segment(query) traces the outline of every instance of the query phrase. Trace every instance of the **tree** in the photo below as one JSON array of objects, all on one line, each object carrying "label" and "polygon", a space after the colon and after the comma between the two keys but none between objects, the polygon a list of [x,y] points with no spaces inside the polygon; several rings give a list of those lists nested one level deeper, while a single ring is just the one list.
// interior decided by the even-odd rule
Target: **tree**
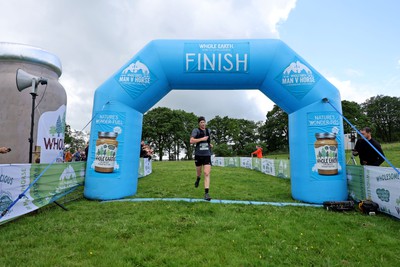
[{"label": "tree", "polygon": [[164,153],[170,148],[173,138],[174,131],[173,126],[171,122],[172,114],[172,110],[168,108],[164,107],[158,107],[149,111],[144,115],[143,122],[143,129],[142,138],[150,141],[152,145],[159,156],[160,161],[162,161]]},{"label": "tree", "polygon": [[233,133],[234,151],[239,155],[247,155],[249,154],[246,148],[247,144],[252,144],[253,148],[255,146],[254,144],[258,142],[258,133],[257,124],[253,121],[242,119],[232,119],[231,127]]},{"label": "tree", "polygon": [[216,117],[208,121],[207,128],[209,128],[211,136],[211,141],[213,144],[213,153],[218,156],[235,156],[236,154],[232,147],[233,143],[232,123],[232,119],[226,116],[222,118],[220,116],[216,116]]},{"label": "tree", "polygon": [[229,144],[223,143],[222,143],[218,145],[214,145],[213,149],[212,150],[214,154],[214,155],[222,157],[229,157],[234,156],[236,155],[232,149],[233,148],[227,145]]},{"label": "tree", "polygon": [[375,137],[385,142],[392,142],[398,140],[399,136],[400,128],[400,100],[398,97],[394,97],[379,95],[375,96],[377,97],[372,97],[366,100],[362,105],[364,111],[370,120],[372,125],[370,127],[374,129]]},{"label": "tree", "polygon": [[259,130],[260,134],[260,139],[266,143],[266,147],[268,151],[288,151],[288,134],[289,136],[288,127],[288,117],[287,113],[282,110],[281,108],[276,105],[274,105],[273,109],[266,114],[266,120],[265,124],[261,126]]},{"label": "tree", "polygon": [[259,143],[259,135],[258,130],[259,124],[253,121],[248,120],[244,119],[240,119],[230,118],[226,116],[222,118],[218,116],[209,121],[208,126],[210,130],[214,147],[213,151],[215,155],[222,156],[249,155],[248,148],[248,144],[252,144],[253,147],[255,147],[255,143]]},{"label": "tree", "polygon": [[216,117],[208,121],[207,126],[209,128],[212,138],[212,140],[216,146],[217,145],[231,143],[232,141],[232,134],[230,131],[230,125],[232,120],[226,116],[222,118],[220,116],[216,116]]},{"label": "tree", "polygon": [[175,132],[175,144],[176,148],[175,153],[177,158],[179,156],[181,148],[185,150],[186,154],[185,158],[190,160],[193,159],[193,147],[190,143],[190,135],[193,129],[197,127],[197,116],[193,113],[189,113],[182,110],[174,110],[173,112]]},{"label": "tree", "polygon": [[71,151],[75,151],[79,148],[81,148],[85,147],[85,140],[82,138],[75,138],[73,135],[70,125],[66,124],[65,126],[64,145],[70,149]]},{"label": "tree", "polygon": [[[368,118],[364,112],[360,104],[356,103],[357,102],[344,100],[342,102],[342,113],[345,118],[358,129],[360,129],[368,125],[370,125],[370,122]],[[343,124],[344,126],[344,133],[349,133],[355,130],[353,129],[345,120]]]},{"label": "tree", "polygon": [[197,117],[195,114],[186,112],[182,110],[173,110],[163,107],[159,107],[149,111],[144,115],[143,124],[143,131],[142,138],[151,142],[154,149],[159,156],[160,160],[162,160],[164,153],[168,153],[168,160],[178,160],[182,150],[186,152],[185,158],[189,159],[193,159],[193,147],[190,143],[190,135],[193,129],[197,127]]}]

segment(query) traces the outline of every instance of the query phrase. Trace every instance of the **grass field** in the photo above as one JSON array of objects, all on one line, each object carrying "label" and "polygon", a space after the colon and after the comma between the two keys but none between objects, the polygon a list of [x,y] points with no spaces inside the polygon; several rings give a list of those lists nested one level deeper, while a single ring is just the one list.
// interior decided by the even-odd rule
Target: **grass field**
[{"label": "grass field", "polygon": [[[398,221],[386,215],[366,216],[357,211],[340,213],[328,211],[322,208],[308,207],[280,207],[264,205],[219,204],[204,202],[189,203],[185,202],[100,202],[81,199],[67,204],[68,212],[58,208],[48,208],[0,226],[0,266],[399,266],[400,225]],[[240,168],[212,167],[210,196],[219,199],[295,202],[291,197],[289,180],[268,176],[259,172]],[[196,189],[193,185],[195,174],[193,162],[153,162],[153,173],[139,180],[137,197],[203,198],[203,185]]]}]

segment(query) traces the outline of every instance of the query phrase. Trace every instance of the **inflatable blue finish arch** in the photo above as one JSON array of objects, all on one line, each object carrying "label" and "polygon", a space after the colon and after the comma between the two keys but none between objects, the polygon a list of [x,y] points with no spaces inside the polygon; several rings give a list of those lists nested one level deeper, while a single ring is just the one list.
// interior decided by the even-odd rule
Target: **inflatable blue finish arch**
[{"label": "inflatable blue finish arch", "polygon": [[[156,40],[151,42],[97,89],[95,93],[89,155],[87,167],[84,194],[88,199],[106,200],[122,198],[136,194],[143,114],[173,89],[213,90],[258,89],[273,101],[289,115],[289,136],[292,197],[297,200],[313,203],[321,203],[325,201],[339,201],[347,199],[347,187],[345,169],[343,122],[341,117],[332,106],[341,111],[341,100],[339,91],[298,55],[280,40],[260,40]],[[333,105],[327,104],[326,99]]]}]

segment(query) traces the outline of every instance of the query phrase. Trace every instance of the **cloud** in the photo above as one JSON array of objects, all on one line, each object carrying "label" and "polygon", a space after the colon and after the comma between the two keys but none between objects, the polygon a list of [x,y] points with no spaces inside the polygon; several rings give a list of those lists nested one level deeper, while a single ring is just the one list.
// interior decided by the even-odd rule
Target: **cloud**
[{"label": "cloud", "polygon": [[327,75],[325,75],[325,78],[331,83],[340,91],[342,101],[343,100],[352,101],[356,102],[360,104],[364,102],[366,100],[376,95],[375,91],[377,90],[373,87],[374,86],[355,84],[351,82],[353,81],[347,80],[340,80],[339,78]]},{"label": "cloud", "polygon": [[378,79],[374,80],[369,79],[365,79],[366,75],[362,71],[353,69],[346,69],[345,71],[349,78],[350,79],[341,79],[334,75],[328,71],[322,71],[323,76],[337,88],[340,92],[342,100],[354,101],[360,104],[364,102],[368,99],[375,96],[380,95],[395,97],[400,97],[400,92],[398,89],[400,86],[400,75],[398,71],[390,72],[386,73]]},{"label": "cloud", "polygon": [[354,77],[358,78],[364,76],[364,74],[361,70],[351,69],[346,69],[345,72],[349,77]]},{"label": "cloud", "polygon": [[155,105],[155,107],[164,106],[174,109],[179,109],[191,112],[198,116],[203,115],[209,120],[217,116],[223,117],[227,116],[232,118],[245,119],[257,121],[265,121],[267,112],[272,109],[273,105],[272,101],[268,99],[265,95],[258,90],[251,90],[247,91],[241,90],[228,91],[218,90],[211,91],[207,90],[173,90]]},{"label": "cloud", "polygon": [[[71,1],[35,0],[14,0],[1,3],[2,14],[0,24],[9,26],[0,28],[1,41],[20,43],[36,46],[48,51],[59,57],[63,66],[63,72],[60,81],[66,90],[68,98],[67,115],[67,122],[72,128],[80,130],[91,120],[94,91],[99,86],[149,42],[154,39],[234,39],[257,38],[280,38],[276,27],[288,18],[290,11],[296,7],[296,0],[274,0],[270,1],[256,0],[249,1],[231,0],[207,0],[199,1],[177,0],[125,0],[115,1],[101,0]],[[272,105],[266,97],[263,99],[255,95],[254,91],[240,91],[220,92],[208,91],[209,100],[203,110],[208,110],[211,114],[225,114],[231,117],[242,117],[255,120],[265,117],[268,105]],[[182,107],[189,112],[203,92],[189,91],[191,92],[173,92],[160,103],[174,109]],[[185,106],[182,102],[192,103]]]}]

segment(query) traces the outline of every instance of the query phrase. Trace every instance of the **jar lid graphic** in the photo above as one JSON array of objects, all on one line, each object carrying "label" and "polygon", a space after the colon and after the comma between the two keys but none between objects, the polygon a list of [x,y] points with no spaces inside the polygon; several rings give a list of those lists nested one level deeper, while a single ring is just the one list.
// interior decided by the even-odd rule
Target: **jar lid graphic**
[{"label": "jar lid graphic", "polygon": [[118,133],[114,132],[98,132],[98,137],[102,137],[115,138],[118,136]]},{"label": "jar lid graphic", "polygon": [[60,77],[62,73],[62,67],[60,59],[55,55],[40,48],[28,45],[16,43],[0,42],[0,59],[2,60],[23,61],[27,62],[36,63],[47,66],[52,70]]},{"label": "jar lid graphic", "polygon": [[321,133],[315,133],[315,137],[318,139],[324,139],[322,138],[332,139],[336,138],[336,134],[328,132],[325,132]]}]

